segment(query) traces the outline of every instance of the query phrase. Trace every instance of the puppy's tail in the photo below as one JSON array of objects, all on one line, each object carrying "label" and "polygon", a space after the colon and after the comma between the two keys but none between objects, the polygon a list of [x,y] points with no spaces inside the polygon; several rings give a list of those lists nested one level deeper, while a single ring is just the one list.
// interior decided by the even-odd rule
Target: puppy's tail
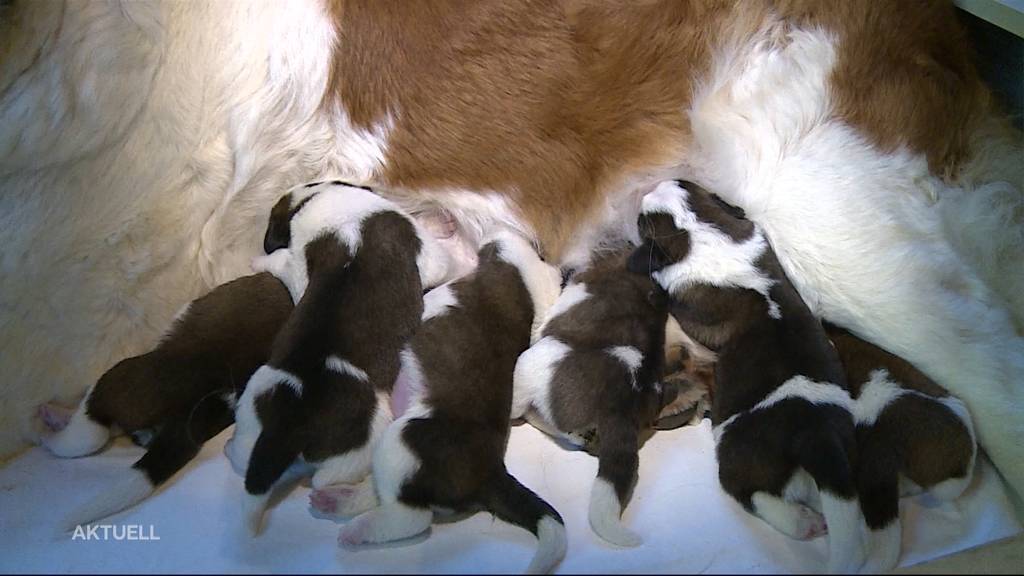
[{"label": "puppy's tail", "polygon": [[76,526],[90,523],[135,505],[153,493],[156,489],[189,463],[198,453],[204,443],[227,427],[233,421],[233,413],[226,401],[218,397],[209,397],[199,402],[187,419],[167,423],[157,431],[146,452],[131,468],[126,478],[70,514],[65,524],[66,530],[73,530]]},{"label": "puppy's tail", "polygon": [[603,539],[615,545],[633,547],[642,543],[641,537],[623,525],[620,516],[627,503],[638,470],[638,443],[637,424],[629,419],[621,416],[608,415],[598,423],[598,436],[600,441],[599,454],[599,468],[597,477],[592,488],[589,509],[589,522],[595,533]]},{"label": "puppy's tail", "polygon": [[828,572],[833,573],[858,573],[866,558],[865,541],[866,524],[859,503],[851,460],[844,443],[833,430],[808,430],[796,444],[800,464],[816,482],[821,498],[822,512],[828,527],[829,549]]},{"label": "puppy's tail", "polygon": [[533,533],[539,539],[539,546],[527,570],[527,574],[542,574],[549,573],[558,565],[565,555],[567,544],[564,522],[557,511],[533,492],[520,483],[505,470],[494,480],[483,504],[498,518],[521,527]]},{"label": "puppy's tail", "polygon": [[246,525],[251,535],[256,536],[261,532],[265,513],[272,489],[285,474],[302,451],[302,446],[297,435],[290,430],[276,430],[263,429],[253,448],[245,478],[246,495],[243,505]]}]

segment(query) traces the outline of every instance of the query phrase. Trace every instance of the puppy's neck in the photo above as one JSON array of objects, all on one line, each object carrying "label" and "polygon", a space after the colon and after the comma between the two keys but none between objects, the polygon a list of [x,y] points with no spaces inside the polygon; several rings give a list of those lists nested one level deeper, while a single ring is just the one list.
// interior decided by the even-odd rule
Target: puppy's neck
[{"label": "puppy's neck", "polygon": [[527,240],[511,232],[501,232],[485,240],[485,244],[493,241],[498,245],[500,258],[516,267],[533,303],[533,317],[531,325],[531,344],[538,340],[543,321],[548,311],[560,294],[561,288],[561,275],[557,268],[543,261]]}]

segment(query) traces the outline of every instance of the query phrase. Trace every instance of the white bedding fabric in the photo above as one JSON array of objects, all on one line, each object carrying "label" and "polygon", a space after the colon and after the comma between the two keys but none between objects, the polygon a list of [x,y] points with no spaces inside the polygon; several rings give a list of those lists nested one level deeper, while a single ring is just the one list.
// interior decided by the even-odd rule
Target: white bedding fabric
[{"label": "white bedding fabric", "polygon": [[[336,547],[337,524],[310,517],[307,506],[309,487],[299,486],[271,511],[263,534],[254,540],[243,535],[241,510],[242,482],[221,453],[229,430],[208,443],[198,458],[163,490],[133,509],[101,522],[109,525],[141,525],[142,535],[159,537],[159,541],[82,541],[56,530],[64,514],[118,478],[143,451],[122,439],[95,457],[61,461],[37,447],[0,470],[0,572],[301,572],[522,572],[537,545],[532,535],[481,513],[459,522],[434,525],[428,534],[401,545],[354,551]],[[570,548],[558,572],[782,572],[807,573],[824,568],[826,539],[807,542],[792,541],[742,509],[719,488],[709,420],[699,425],[657,434],[641,451],[640,479],[624,520],[646,540],[638,549],[620,549],[604,543],[591,532],[586,517],[589,492],[597,466],[597,460],[582,452],[565,451],[527,425],[514,427],[507,456],[509,471],[561,511],[568,529]],[[980,458],[973,484],[958,502],[938,504],[925,497],[905,498],[900,506],[904,529],[901,565],[914,564],[1013,535],[1021,531],[997,474],[985,458]]]}]

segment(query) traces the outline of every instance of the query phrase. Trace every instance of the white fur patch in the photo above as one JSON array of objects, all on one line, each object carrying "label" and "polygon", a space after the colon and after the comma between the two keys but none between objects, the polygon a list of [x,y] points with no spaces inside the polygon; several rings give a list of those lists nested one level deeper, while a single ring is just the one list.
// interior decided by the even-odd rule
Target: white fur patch
[{"label": "white fur patch", "polygon": [[556,367],[572,349],[553,337],[548,336],[543,338],[524,352],[517,360],[513,375],[513,400],[511,418],[522,418],[532,406],[545,421],[553,422],[549,397],[551,384]]},{"label": "white fur patch", "polygon": [[763,400],[756,405],[751,411],[765,409],[782,400],[793,398],[800,398],[815,404],[832,404],[850,410],[852,406],[852,401],[847,391],[839,386],[834,384],[814,381],[799,375],[791,378],[773,391]]},{"label": "white fur patch", "polygon": [[829,573],[849,574],[858,572],[866,558],[866,525],[857,499],[841,499],[825,491],[819,490],[823,515],[828,527],[829,555],[827,569]]},{"label": "white fur patch", "polygon": [[270,492],[263,494],[252,494],[247,491],[242,495],[242,512],[243,522],[250,536],[258,536],[262,531],[267,504],[270,496]]},{"label": "white fur patch", "polygon": [[458,302],[455,294],[450,284],[445,284],[434,289],[427,293],[423,298],[423,302],[424,310],[421,318],[424,322],[429,319],[445,313],[449,308],[457,306]]},{"label": "white fur patch", "polygon": [[897,384],[890,380],[888,371],[883,369],[872,371],[868,382],[863,385],[857,398],[853,405],[853,413],[856,424],[873,425],[884,409],[892,402],[908,392]]},{"label": "white fur patch", "polygon": [[363,382],[368,382],[369,378],[366,372],[358,367],[336,355],[329,355],[325,361],[325,368],[334,372],[351,376]]},{"label": "white fur patch", "polygon": [[820,514],[804,504],[787,498],[780,498],[766,492],[755,492],[751,497],[754,513],[781,532],[794,539],[804,540],[816,537],[826,533],[827,529],[825,520]]},{"label": "white fur patch", "polygon": [[548,323],[555,318],[565,313],[573,307],[589,298],[589,294],[585,283],[571,283],[563,289],[554,303],[548,310],[543,321],[538,331],[542,334]]},{"label": "white fur patch", "polygon": [[433,516],[431,510],[411,507],[400,502],[394,501],[385,503],[360,515],[341,528],[338,539],[339,545],[348,547],[371,543],[383,543],[412,537],[428,529],[432,522]]},{"label": "white fur patch", "polygon": [[670,215],[677,229],[689,231],[690,251],[684,259],[652,274],[653,278],[670,293],[678,292],[696,284],[705,284],[720,287],[739,287],[753,290],[761,294],[768,303],[770,316],[777,319],[781,317],[778,304],[771,299],[768,291],[775,282],[756,267],[756,262],[769,247],[761,231],[755,228],[753,236],[741,242],[737,242],[712,224],[699,220],[689,207],[687,191],[674,182],[664,182],[643,198],[642,206],[643,214],[664,213]]},{"label": "white fur patch", "polygon": [[881,574],[888,573],[895,568],[899,560],[901,549],[902,532],[900,520],[898,516],[889,524],[879,530],[870,530],[867,536],[867,547],[869,554],[861,573],[874,574]]},{"label": "white fur patch", "polygon": [[606,353],[623,363],[629,373],[631,380],[631,385],[634,390],[638,390],[638,383],[636,379],[636,373],[643,361],[643,355],[637,348],[630,346],[614,346],[606,349]]},{"label": "white fur patch", "polygon": [[541,260],[534,248],[526,239],[514,233],[502,231],[488,238],[486,242],[498,242],[501,258],[518,269],[533,303],[533,317],[530,343],[536,342],[540,336],[540,330],[551,306],[556,302],[561,290],[561,275],[557,269]]},{"label": "white fur patch", "polygon": [[783,400],[791,398],[798,398],[806,400],[814,404],[833,404],[852,412],[854,408],[854,403],[846,390],[834,384],[817,382],[800,375],[791,378],[774,390],[764,399],[759,402],[751,409],[734,414],[712,429],[716,444],[730,424],[738,418],[756,411],[766,409]]},{"label": "white fur patch", "polygon": [[383,505],[396,504],[403,485],[419,468],[421,464],[418,458],[408,447],[402,438],[405,426],[412,419],[429,417],[432,411],[421,403],[416,402],[401,417],[390,424],[384,433],[380,446],[373,454],[373,476],[379,498]]},{"label": "white fur patch", "polygon": [[642,538],[622,524],[620,516],[624,507],[618,498],[613,485],[605,479],[597,477],[592,487],[588,515],[590,524],[595,533],[603,539],[617,546],[632,547],[642,544]]},{"label": "white fur patch", "polygon": [[90,392],[75,411],[66,427],[51,436],[43,438],[43,443],[54,455],[64,458],[71,458],[83,456],[93,453],[102,448],[107,442],[110,436],[110,430],[87,416],[86,407]]},{"label": "white fur patch", "polygon": [[538,523],[537,533],[538,541],[538,549],[526,571],[527,574],[550,574],[564,557],[567,549],[567,539],[565,527],[551,516],[544,516]]}]

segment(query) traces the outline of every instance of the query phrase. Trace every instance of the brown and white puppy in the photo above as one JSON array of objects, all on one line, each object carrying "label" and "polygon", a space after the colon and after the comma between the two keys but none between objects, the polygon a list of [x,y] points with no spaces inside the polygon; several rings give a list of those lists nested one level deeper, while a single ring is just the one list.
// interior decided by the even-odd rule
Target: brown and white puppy
[{"label": "brown and white puppy", "polygon": [[236,432],[226,451],[234,466],[245,474],[247,527],[254,533],[259,533],[270,489],[300,457],[314,468],[313,488],[360,482],[370,471],[372,449],[392,418],[387,399],[399,370],[399,353],[420,323],[423,288],[439,281],[445,269],[444,256],[414,222],[392,203],[365,189],[340,183],[319,183],[294,189],[277,203],[271,215],[264,246],[275,251],[260,263],[284,281],[297,305],[273,344],[270,358],[252,377],[238,404]]},{"label": "brown and white puppy", "polygon": [[870,534],[873,552],[867,568],[872,571],[886,571],[895,566],[899,558],[902,532],[900,527],[898,501],[901,494],[923,490],[942,500],[954,500],[964,491],[972,479],[976,454],[976,444],[972,421],[965,405],[909,363],[837,326],[826,324],[826,330],[843,363],[851,393],[855,400],[854,413],[857,428],[858,458],[857,481],[861,504]]},{"label": "brown and white puppy", "polygon": [[[541,338],[518,358],[514,378],[513,418],[525,417],[539,429],[578,445],[596,450],[600,462],[597,478],[592,488],[589,511],[590,525],[601,538],[620,546],[639,546],[642,538],[621,524],[620,517],[636,479],[642,434],[650,430],[663,407],[675,399],[678,389],[661,385],[664,361],[665,329],[668,313],[668,295],[647,276],[627,272],[625,263],[632,249],[607,254],[577,276],[565,287],[541,328]],[[596,435],[596,446],[584,446],[592,441]]]},{"label": "brown and white puppy", "polygon": [[[829,571],[856,572],[864,560],[862,521],[855,481],[856,443],[854,420],[841,364],[819,321],[813,316],[783,272],[762,232],[708,192],[690,183],[665,182],[644,198],[638,227],[644,241],[629,260],[630,270],[650,275],[671,295],[671,312],[687,334],[717,353],[715,398],[712,409],[720,481],[724,489],[748,510],[791,537],[808,539],[829,531]],[[809,506],[819,500],[825,523]]]},{"label": "brown and white puppy", "polygon": [[561,280],[556,269],[542,261],[526,240],[505,232],[485,244],[478,252],[478,269],[468,276],[435,289],[426,296],[423,324],[402,355],[402,375],[416,391],[407,410],[391,425],[374,458],[373,473],[381,506],[363,513],[341,529],[339,543],[349,545],[386,542],[411,537],[431,526],[433,506],[460,511],[481,507],[508,522],[527,529],[539,538],[539,547],[528,569],[532,573],[547,573],[565,556],[566,540],[563,522],[557,511],[510,475],[503,461],[510,428],[510,412],[513,394],[513,372],[517,358],[530,344],[545,313],[558,295]]},{"label": "brown and white puppy", "polygon": [[[141,501],[195,457],[203,443],[233,423],[235,402],[251,375],[269,358],[272,342],[294,307],[283,284],[267,272],[229,281],[187,305],[153,351],[120,361],[99,378],[64,428],[43,442],[58,457],[79,457],[103,448],[114,427],[131,434],[152,435],[146,454],[133,465],[126,479],[70,515],[68,528],[105,517]],[[39,412],[49,423],[59,425],[55,409],[44,405]]]}]

